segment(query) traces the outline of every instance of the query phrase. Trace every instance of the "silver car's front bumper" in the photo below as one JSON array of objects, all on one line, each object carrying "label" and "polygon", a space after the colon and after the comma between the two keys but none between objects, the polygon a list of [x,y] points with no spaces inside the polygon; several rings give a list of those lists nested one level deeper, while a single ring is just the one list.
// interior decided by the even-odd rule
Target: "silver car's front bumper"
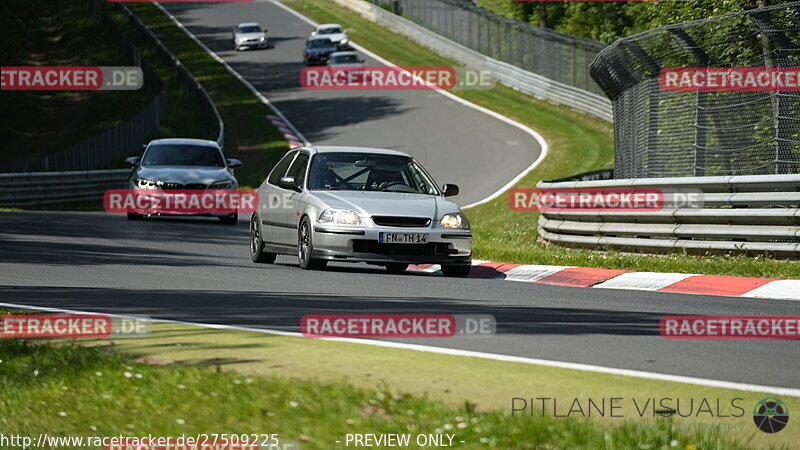
[{"label": "silver car's front bumper", "polygon": [[[472,236],[469,230],[454,230],[402,227],[381,227],[380,229],[321,225],[317,223],[314,227],[313,240],[313,257],[328,260],[375,263],[386,263],[395,262],[417,264],[470,264],[472,251]],[[387,244],[378,242],[379,232],[390,233],[424,233],[428,235],[428,244]]]}]

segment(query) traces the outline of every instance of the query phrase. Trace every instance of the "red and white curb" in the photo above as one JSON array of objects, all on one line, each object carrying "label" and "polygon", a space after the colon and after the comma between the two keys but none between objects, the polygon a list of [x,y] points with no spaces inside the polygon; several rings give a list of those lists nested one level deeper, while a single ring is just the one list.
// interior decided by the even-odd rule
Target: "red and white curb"
[{"label": "red and white curb", "polygon": [[305,145],[300,137],[298,137],[292,129],[288,126],[284,120],[279,117],[275,115],[267,115],[266,117],[281,131],[288,142],[290,148],[295,148],[302,147]]},{"label": "red and white curb", "polygon": [[[484,278],[579,287],[653,291],[709,295],[732,296],[773,299],[800,300],[800,280],[791,280],[728,276],[674,273],[640,272],[612,269],[565,266],[531,265],[513,264],[474,260],[470,278]],[[441,274],[440,265],[411,265],[409,270]]]}]

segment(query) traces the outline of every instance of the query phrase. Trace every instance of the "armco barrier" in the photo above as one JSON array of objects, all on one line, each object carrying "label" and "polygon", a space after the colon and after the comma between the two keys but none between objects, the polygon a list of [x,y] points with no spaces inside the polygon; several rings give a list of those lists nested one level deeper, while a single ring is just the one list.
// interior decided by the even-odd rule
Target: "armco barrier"
[{"label": "armco barrier", "polygon": [[65,172],[40,172],[28,173],[0,174],[0,207],[38,207],[57,204],[66,204],[92,201],[102,199],[104,192],[109,189],[121,189],[126,187],[126,181],[132,169],[115,169],[113,170],[77,171]]},{"label": "armco barrier", "polygon": [[475,70],[488,70],[497,81],[514,89],[547,101],[567,106],[610,122],[613,118],[610,100],[606,97],[564,84],[489,57],[468,48],[395,14],[362,0],[332,0],[336,3],[357,12],[363,17],[392,31],[405,36],[443,56]]},{"label": "armco barrier", "polygon": [[684,250],[691,252],[718,251],[767,253],[787,257],[800,257],[800,175],[742,176],[630,179],[562,182],[542,182],[538,184],[539,189],[590,188],[623,189],[628,188],[692,189],[704,192],[704,207],[635,212],[621,211],[580,211],[564,209],[543,213],[539,216],[538,231],[543,238],[552,242],[583,247],[631,249],[646,251]]}]

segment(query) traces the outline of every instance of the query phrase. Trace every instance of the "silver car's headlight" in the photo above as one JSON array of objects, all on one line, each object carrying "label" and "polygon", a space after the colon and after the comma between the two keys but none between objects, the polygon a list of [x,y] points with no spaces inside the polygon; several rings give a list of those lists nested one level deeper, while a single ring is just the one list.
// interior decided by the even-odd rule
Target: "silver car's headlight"
[{"label": "silver car's headlight", "polygon": [[326,208],[320,215],[318,219],[319,223],[327,224],[350,225],[361,225],[361,219],[356,212],[348,209],[334,208]]},{"label": "silver car's headlight", "polygon": [[345,38],[340,40],[340,44],[345,45],[347,45],[349,41],[349,39]]},{"label": "silver car's headlight", "polygon": [[221,181],[215,182],[209,185],[209,189],[229,189],[233,186],[233,182],[228,180],[229,181]]},{"label": "silver car's headlight", "polygon": [[264,42],[266,39],[266,37],[262,37],[264,36],[260,37],[259,41],[262,42]]},{"label": "silver car's headlight", "polygon": [[140,179],[136,178],[134,181],[138,189],[159,189],[164,183],[161,181],[152,180],[144,179]]},{"label": "silver car's headlight", "polygon": [[461,213],[450,213],[452,214],[447,214],[442,217],[440,223],[441,228],[454,229],[469,229],[470,227],[469,223],[465,215]]}]

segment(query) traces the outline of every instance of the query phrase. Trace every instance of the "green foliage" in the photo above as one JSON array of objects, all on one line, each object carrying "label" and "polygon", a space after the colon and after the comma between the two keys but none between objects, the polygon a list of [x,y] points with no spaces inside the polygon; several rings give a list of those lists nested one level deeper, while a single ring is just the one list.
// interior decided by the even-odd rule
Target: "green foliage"
[{"label": "green foliage", "polygon": [[756,7],[787,3],[792,0],[697,0],[675,1],[619,1],[607,2],[603,1],[587,2],[576,1],[554,2],[522,2],[515,0],[478,0],[478,5],[495,13],[540,26],[542,10],[547,14],[547,26],[561,32],[609,43],[621,38],[650,29],[672,24],[701,19]]}]

